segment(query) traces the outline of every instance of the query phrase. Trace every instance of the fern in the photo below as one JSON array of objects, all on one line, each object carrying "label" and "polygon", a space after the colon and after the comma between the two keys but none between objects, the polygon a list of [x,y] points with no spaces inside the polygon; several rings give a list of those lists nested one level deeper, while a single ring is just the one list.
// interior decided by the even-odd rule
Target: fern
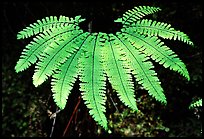
[{"label": "fern", "polygon": [[107,130],[108,129],[107,120],[105,115],[106,109],[105,105],[106,101],[106,77],[116,91],[119,98],[126,106],[138,112],[134,90],[134,83],[131,75],[133,75],[138,83],[146,89],[150,95],[158,101],[164,104],[167,103],[165,95],[160,82],[154,69],[154,66],[150,59],[154,60],[163,66],[177,72],[188,80],[190,80],[190,77],[185,65],[173,51],[162,42],[160,38],[178,40],[193,46],[192,42],[188,36],[182,32],[172,28],[170,24],[144,19],[140,19],[146,15],[148,15],[160,11],[160,8],[147,6],[139,6],[125,12],[121,18],[119,18],[114,22],[121,22],[123,26],[122,29],[115,34],[100,33],[93,33],[85,32],[78,27],[79,23],[85,20],[78,16],[71,18],[61,16],[58,18],[54,16],[47,17],[32,24],[17,34],[17,39],[22,39],[34,36],[33,40],[29,43],[23,51],[15,67],[16,73],[26,69],[32,64],[36,63],[35,70],[33,77],[33,84],[37,87],[51,77],[51,83],[53,95],[53,98],[59,108],[64,109],[70,93],[77,78],[81,81],[80,86],[80,90],[82,93],[82,98],[89,110],[90,114],[97,123]]}]

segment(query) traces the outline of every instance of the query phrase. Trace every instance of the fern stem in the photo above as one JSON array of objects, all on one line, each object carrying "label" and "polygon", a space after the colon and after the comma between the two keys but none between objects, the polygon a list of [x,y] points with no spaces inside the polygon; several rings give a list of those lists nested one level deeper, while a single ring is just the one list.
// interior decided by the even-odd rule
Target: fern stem
[{"label": "fern stem", "polygon": [[75,107],[73,112],[67,125],[63,133],[63,137],[64,137],[66,133],[71,122],[75,113],[76,113],[76,111],[79,105],[81,100],[81,96],[79,96],[78,99],[78,101]]},{"label": "fern stem", "polygon": [[114,106],[117,112],[119,113],[119,111],[117,107],[115,102],[113,100],[110,94],[110,93],[111,92],[107,93],[110,98],[110,99]]}]

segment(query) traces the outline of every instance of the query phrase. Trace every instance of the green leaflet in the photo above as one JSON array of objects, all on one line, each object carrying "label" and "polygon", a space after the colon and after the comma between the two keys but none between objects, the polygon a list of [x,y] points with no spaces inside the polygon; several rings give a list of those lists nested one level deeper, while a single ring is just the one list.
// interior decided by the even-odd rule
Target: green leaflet
[{"label": "green leaflet", "polygon": [[[136,111],[138,110],[135,98],[133,82],[131,74],[135,77],[137,82],[154,98],[163,104],[167,103],[165,95],[150,58],[167,68],[177,72],[189,80],[191,79],[185,65],[173,51],[162,42],[159,37],[172,40],[178,40],[193,46],[193,43],[186,34],[173,28],[170,24],[144,19],[140,19],[147,15],[160,11],[161,9],[157,7],[143,6],[139,6],[125,12],[122,17],[114,21],[117,22],[121,22],[123,26],[121,30],[115,34],[100,33],[93,33],[85,32],[79,28],[79,23],[85,20],[78,16],[72,18],[61,16],[58,18],[54,16],[47,17],[32,24],[21,31],[17,35],[17,39],[22,39],[34,36],[33,40],[30,42],[22,52],[20,58],[15,67],[15,71],[18,72],[25,70],[32,64],[36,63],[33,78],[33,83],[36,87],[44,82],[50,77],[52,78],[51,82],[53,95],[53,98],[57,106],[61,109],[65,108],[67,100],[75,82],[78,76],[81,82],[80,89],[84,102],[88,109],[90,114],[97,123],[105,129],[108,129],[108,122],[105,115],[106,109],[105,105],[106,101],[106,77],[123,103],[123,104]],[[194,105],[196,106],[201,104],[200,101]]]},{"label": "green leaflet", "polygon": [[165,67],[165,68],[169,67],[170,69],[178,72],[189,80],[190,80],[190,77],[185,65],[178,57],[173,51],[166,46],[164,44],[161,40],[156,37],[147,37],[137,34],[129,33],[125,33],[128,37],[129,40],[133,43],[132,45],[134,46],[142,52],[149,56],[154,60]]},{"label": "green leaflet", "polygon": [[85,53],[80,60],[82,71],[80,75],[80,81],[83,81],[80,85],[80,90],[83,91],[82,96],[85,102],[86,106],[90,109],[89,113],[91,114],[95,121],[96,121],[102,126],[106,129],[107,129],[107,120],[104,113],[105,113],[105,103],[106,99],[105,94],[105,81],[106,77],[105,76],[105,71],[104,73],[101,57],[101,48],[99,40],[100,40],[100,35],[94,34],[93,34],[89,42],[89,45],[84,48]]},{"label": "green leaflet", "polygon": [[190,39],[185,33],[178,31],[171,27],[171,25],[166,23],[154,21],[146,19],[143,19],[138,21],[127,28],[124,29],[127,31],[127,32],[143,34],[150,36],[157,36],[161,37],[165,39],[170,39],[179,40],[184,42],[188,44],[193,46],[193,42]]},{"label": "green leaflet", "polygon": [[164,94],[163,95],[163,90],[160,84],[159,80],[156,75],[157,75],[153,69],[154,67],[150,60],[148,62],[149,59],[146,55],[142,54],[139,50],[134,47],[133,46],[122,33],[117,33],[117,38],[120,44],[120,47],[122,47],[124,51],[127,55],[127,60],[130,64],[130,66],[129,68],[133,70],[132,72],[137,81],[146,89],[147,89],[149,94],[155,98],[157,100],[166,103],[166,98]]},{"label": "green leaflet", "polygon": [[47,78],[49,76],[53,74],[54,70],[57,70],[60,64],[60,62],[63,64],[67,57],[71,56],[71,54],[78,50],[78,43],[75,43],[75,41],[79,41],[83,38],[80,37],[84,37],[82,33],[82,31],[73,31],[72,33],[67,36],[61,41],[61,38],[59,39],[60,41],[56,40],[48,47],[44,50],[44,52],[40,55],[39,62],[36,64],[35,69],[36,67],[35,72],[33,76],[33,83],[36,87],[37,86],[44,82]]},{"label": "green leaflet", "polygon": [[19,72],[24,70],[28,68],[30,65],[35,63],[40,56],[40,55],[45,49],[47,47],[54,41],[56,37],[66,36],[76,29],[72,28],[74,27],[69,25],[70,26],[68,26],[61,28],[55,28],[51,31],[47,31],[41,34],[40,34],[33,39],[34,40],[30,42],[23,51],[18,62],[17,63],[15,67],[16,72]]},{"label": "green leaflet", "polygon": [[129,10],[123,14],[123,17],[121,18],[116,19],[114,22],[121,22],[124,26],[125,27],[131,25],[131,24],[145,16],[145,15],[152,14],[161,10],[161,9],[157,7],[145,6],[139,6],[137,7],[136,7],[131,10]]},{"label": "green leaflet", "polygon": [[58,20],[56,16],[52,16],[44,18],[41,20],[37,20],[37,23],[31,24],[30,23],[30,27],[27,27],[21,31],[17,34],[17,39],[22,39],[30,37],[39,33],[42,32],[48,31],[50,29],[54,29],[60,27],[64,27],[71,24],[73,25],[77,25],[81,22],[85,20],[86,19],[81,19],[80,20],[81,16],[76,16],[75,19],[63,16],[60,16]]},{"label": "green leaflet", "polygon": [[52,84],[52,91],[54,92],[53,96],[56,103],[59,108],[64,109],[65,105],[66,105],[67,99],[69,95],[74,83],[75,83],[77,76],[81,69],[78,66],[78,61],[83,51],[82,50],[83,45],[86,45],[88,39],[86,38],[91,34],[87,33],[84,33],[85,36],[84,39],[82,39],[78,45],[79,45],[79,49],[67,59],[65,63],[62,64],[62,66],[60,66],[58,71],[56,71],[57,73],[53,75]]},{"label": "green leaflet", "polygon": [[109,80],[113,87],[118,93],[120,100],[126,105],[134,110],[138,110],[136,104],[136,102],[134,94],[134,88],[130,73],[131,73],[130,69],[123,67],[128,67],[124,53],[120,46],[117,42],[114,37],[114,35],[110,34],[109,36],[108,34],[108,38],[106,41],[104,49],[103,49],[105,57],[105,62],[106,72]]}]

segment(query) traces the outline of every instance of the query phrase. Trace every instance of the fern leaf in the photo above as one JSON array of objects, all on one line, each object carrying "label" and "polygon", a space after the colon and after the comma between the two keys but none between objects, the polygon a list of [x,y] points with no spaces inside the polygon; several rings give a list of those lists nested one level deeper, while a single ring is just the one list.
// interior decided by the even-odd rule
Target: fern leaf
[{"label": "fern leaf", "polygon": [[136,7],[131,10],[129,10],[123,14],[123,17],[121,18],[116,19],[114,22],[120,22],[124,25],[122,26],[128,26],[140,19],[146,15],[151,14],[152,14],[161,10],[161,9],[157,7],[145,6],[139,6],[137,7]]},{"label": "fern leaf", "polygon": [[60,63],[64,63],[66,59],[72,55],[72,54],[78,50],[80,44],[82,39],[88,34],[86,33],[82,33],[81,29],[76,31],[72,31],[71,34],[66,35],[64,39],[61,38],[57,39],[50,45],[44,51],[40,56],[40,61],[36,64],[35,69],[36,67],[35,72],[33,76],[33,83],[36,87],[37,86],[43,83],[48,77],[52,75],[55,70],[59,68]]},{"label": "fern leaf", "polygon": [[20,58],[15,67],[15,70],[17,73],[26,69],[32,64],[34,64],[40,56],[40,55],[45,49],[47,47],[56,39],[54,38],[60,37],[69,33],[75,29],[71,27],[73,26],[68,25],[70,26],[68,26],[61,28],[53,29],[52,31],[48,31],[41,34],[40,34],[33,39],[34,40],[30,42],[22,52]]},{"label": "fern leaf", "polygon": [[71,24],[73,25],[77,25],[81,22],[85,20],[86,19],[81,19],[81,16],[76,16],[75,19],[63,16],[60,16],[58,20],[56,16],[52,16],[44,18],[41,20],[37,20],[37,23],[32,24],[31,23],[29,27],[27,27],[21,31],[17,34],[17,39],[22,39],[30,37],[37,34],[41,32],[48,31],[50,29],[56,28],[59,27],[63,27],[67,26]]},{"label": "fern leaf", "polygon": [[149,56],[154,60],[165,67],[165,68],[169,67],[170,69],[175,71],[186,77],[187,80],[190,80],[190,77],[185,65],[178,57],[173,51],[166,46],[164,44],[160,39],[154,36],[152,37],[146,37],[142,35],[138,34],[128,33],[123,33],[126,34],[128,38],[132,43],[135,47],[144,53]]},{"label": "fern leaf", "polygon": [[106,39],[105,47],[104,47],[105,63],[106,72],[109,80],[112,86],[117,92],[119,96],[119,99],[127,106],[137,111],[138,110],[136,104],[136,102],[134,94],[134,88],[131,76],[130,74],[131,72],[128,68],[124,68],[128,66],[128,63],[126,62],[126,58],[123,51],[120,47],[117,42],[114,38],[112,34],[109,34],[109,39]]},{"label": "fern leaf", "polygon": [[52,90],[54,94],[53,95],[54,100],[59,108],[62,109],[64,109],[65,105],[66,105],[67,99],[69,95],[72,88],[73,88],[73,84],[75,83],[77,76],[80,71],[80,69],[78,66],[78,60],[80,57],[82,52],[82,48],[84,44],[85,45],[87,41],[86,41],[89,35],[88,34],[84,40],[83,39],[81,45],[79,46],[79,50],[67,59],[65,63],[62,64],[62,66],[60,66],[58,71],[56,71],[57,73],[53,75],[52,84]]},{"label": "fern leaf", "polygon": [[146,19],[142,19],[144,20],[140,20],[130,26],[126,29],[128,33],[129,32],[134,32],[151,36],[157,36],[161,37],[165,39],[172,39],[181,41],[186,43],[190,45],[193,45],[193,43],[188,36],[184,33],[180,31],[175,30],[171,25],[166,23],[154,21]]},{"label": "fern leaf", "polygon": [[117,38],[120,42],[120,47],[123,48],[124,52],[126,53],[128,58],[127,59],[130,63],[130,69],[131,69],[134,76],[140,85],[141,84],[144,88],[144,89],[148,90],[148,93],[152,96],[158,101],[162,102],[166,104],[166,98],[164,94],[158,78],[156,75],[157,75],[153,69],[154,67],[152,63],[146,55],[141,53],[140,51],[133,46],[131,44],[127,39],[125,36],[120,33],[117,33]]},{"label": "fern leaf", "polygon": [[105,103],[106,99],[105,94],[105,80],[106,78],[101,59],[101,48],[98,44],[100,39],[97,34],[92,34],[92,38],[89,43],[89,45],[83,48],[85,52],[84,53],[84,54],[80,60],[82,71],[80,75],[80,79],[82,82],[80,85],[80,90],[83,91],[82,96],[82,97],[85,102],[86,106],[90,109],[89,113],[94,119],[96,121],[105,129],[107,129],[107,120],[104,113],[105,113]]}]

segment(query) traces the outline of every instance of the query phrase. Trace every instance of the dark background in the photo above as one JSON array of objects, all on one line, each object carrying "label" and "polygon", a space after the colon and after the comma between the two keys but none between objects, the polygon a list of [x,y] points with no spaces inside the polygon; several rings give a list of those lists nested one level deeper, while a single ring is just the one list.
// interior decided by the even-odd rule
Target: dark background
[{"label": "dark background", "polygon": [[[42,1],[30,2],[23,1],[17,2],[0,2],[1,8],[1,38],[2,60],[2,135],[7,137],[26,136],[49,136],[52,126],[52,122],[47,114],[47,110],[54,112],[56,107],[52,99],[52,94],[50,84],[50,80],[44,83],[40,87],[35,88],[32,83],[32,77],[34,70],[34,65],[23,72],[15,73],[14,68],[24,47],[28,44],[31,39],[19,40],[16,39],[17,33],[30,24],[36,22],[36,20],[41,19],[47,16],[58,16],[63,15],[69,17],[73,17],[80,15],[87,20],[80,24],[81,28],[87,31],[88,24],[91,20],[93,32],[99,32],[114,33],[120,30],[121,25],[112,22],[128,10],[136,6],[144,5],[157,6],[163,10],[147,17],[158,21],[170,23],[176,29],[188,34],[191,39],[195,44],[195,48],[178,41],[168,40],[164,40],[165,44],[178,54],[181,59],[186,65],[191,78],[189,82],[177,73],[164,68],[155,62],[155,68],[167,96],[168,106],[160,108],[161,105],[153,100],[149,102],[151,96],[145,96],[147,102],[141,104],[146,112],[146,117],[161,117],[163,126],[170,128],[170,131],[162,134],[158,134],[154,133],[158,136],[200,136],[201,122],[196,116],[196,111],[187,109],[193,98],[201,97],[202,87],[202,52],[201,31],[203,30],[202,21],[202,3],[197,1],[184,2],[139,1],[135,1],[105,2],[63,2],[59,1],[53,2],[40,2]],[[67,136],[128,136],[115,129],[113,134],[108,134],[98,127],[89,115],[87,110],[82,101],[79,106],[77,119],[73,120],[66,135]],[[67,103],[67,107],[61,112],[58,115],[53,136],[61,136],[78,101],[80,94],[78,87],[78,83],[76,83]],[[107,105],[107,115],[111,116],[115,111],[112,106]],[[121,112],[127,108],[117,99],[115,99]],[[144,98],[145,91],[139,88],[135,90],[141,93],[137,96]],[[148,106],[152,103],[158,106],[151,109]],[[139,136],[147,136],[141,132]],[[148,128],[144,132],[150,132]],[[109,98],[107,104],[111,103]],[[126,124],[132,120],[131,118]],[[156,126],[152,122],[152,126]],[[153,133],[149,133],[152,137]]]}]

